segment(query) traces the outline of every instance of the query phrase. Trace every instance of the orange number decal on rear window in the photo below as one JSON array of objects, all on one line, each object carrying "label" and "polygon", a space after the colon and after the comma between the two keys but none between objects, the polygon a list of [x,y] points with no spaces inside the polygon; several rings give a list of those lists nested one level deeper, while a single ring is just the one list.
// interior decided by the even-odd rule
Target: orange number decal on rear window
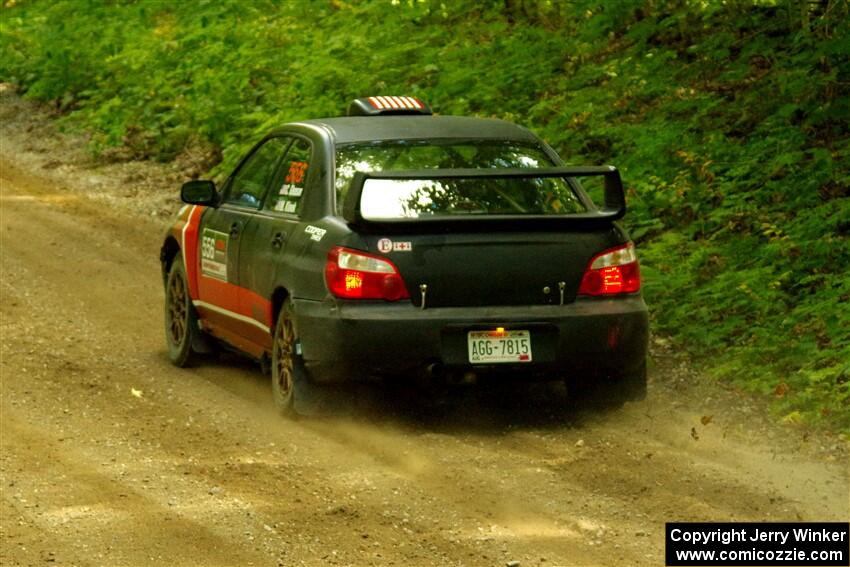
[{"label": "orange number decal on rear window", "polygon": [[288,173],[285,179],[285,183],[298,184],[302,184],[308,166],[307,162],[291,161]]}]

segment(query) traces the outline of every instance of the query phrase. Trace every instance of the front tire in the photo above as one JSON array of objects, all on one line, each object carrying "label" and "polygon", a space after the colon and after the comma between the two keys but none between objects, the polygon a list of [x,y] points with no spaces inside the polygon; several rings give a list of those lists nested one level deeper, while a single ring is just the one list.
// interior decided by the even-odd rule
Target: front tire
[{"label": "front tire", "polygon": [[197,362],[198,354],[193,348],[193,344],[201,340],[201,332],[198,326],[198,318],[189,294],[188,283],[181,259],[178,256],[172,264],[166,281],[165,298],[165,331],[170,361],[178,367],[187,367]]}]

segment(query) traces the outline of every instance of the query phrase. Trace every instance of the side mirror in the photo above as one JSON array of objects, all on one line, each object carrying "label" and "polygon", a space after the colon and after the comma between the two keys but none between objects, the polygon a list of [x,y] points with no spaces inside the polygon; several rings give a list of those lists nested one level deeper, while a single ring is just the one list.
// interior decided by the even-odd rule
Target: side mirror
[{"label": "side mirror", "polygon": [[181,198],[183,202],[190,204],[199,205],[216,206],[218,203],[218,194],[214,182],[209,180],[193,180],[184,183],[181,189]]}]

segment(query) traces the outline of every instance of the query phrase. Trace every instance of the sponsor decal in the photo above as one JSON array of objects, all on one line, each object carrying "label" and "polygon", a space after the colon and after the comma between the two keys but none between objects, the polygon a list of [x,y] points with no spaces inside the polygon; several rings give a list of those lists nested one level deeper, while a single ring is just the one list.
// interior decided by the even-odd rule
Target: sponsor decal
[{"label": "sponsor decal", "polygon": [[201,248],[201,269],[204,276],[211,277],[226,282],[228,281],[227,264],[227,257],[229,241],[229,234],[205,228],[202,233]]},{"label": "sponsor decal", "polygon": [[412,251],[412,243],[408,241],[398,241],[394,242],[388,238],[383,238],[377,241],[378,250],[382,253],[388,253],[393,251],[398,252],[403,252]]},{"label": "sponsor decal", "polygon": [[326,230],[321,228],[309,225],[305,229],[305,233],[310,234],[311,240],[318,242],[321,241],[326,233]]},{"label": "sponsor decal", "polygon": [[275,204],[273,208],[275,211],[282,212],[292,213],[296,212],[297,208],[297,204],[296,202],[280,200]]},{"label": "sponsor decal", "polygon": [[295,186],[286,183],[280,187],[279,194],[281,196],[288,196],[297,198],[301,196],[303,192],[303,188]]},{"label": "sponsor decal", "polygon": [[391,251],[393,246],[392,240],[387,238],[383,238],[378,241],[377,245],[379,251],[383,253],[387,253]]}]

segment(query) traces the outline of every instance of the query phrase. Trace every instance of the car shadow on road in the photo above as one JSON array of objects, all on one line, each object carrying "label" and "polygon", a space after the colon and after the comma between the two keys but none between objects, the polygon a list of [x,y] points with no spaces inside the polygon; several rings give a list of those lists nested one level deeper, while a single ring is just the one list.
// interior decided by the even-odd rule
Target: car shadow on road
[{"label": "car shadow on road", "polygon": [[605,410],[577,404],[571,400],[562,381],[524,383],[520,380],[511,380],[501,383],[447,388],[435,391],[420,391],[415,387],[374,385],[371,403],[365,407],[355,406],[352,416],[376,422],[385,422],[419,431],[426,430],[443,433],[472,433],[482,435],[497,435],[520,430],[557,430],[578,428]]},{"label": "car shadow on road", "polygon": [[[603,418],[615,410],[598,404],[578,403],[570,398],[562,380],[528,382],[520,378],[489,381],[485,379],[474,385],[448,386],[424,386],[416,381],[399,379],[365,384],[342,384],[321,388],[316,394],[320,400],[311,407],[303,408],[299,421],[321,423],[341,418],[379,426],[390,426],[413,432],[464,433],[496,435],[525,430],[557,430],[581,428],[589,422]],[[271,412],[276,412],[272,401],[268,375],[262,373],[258,364],[238,355],[221,354],[213,364],[201,366],[199,374],[204,379]]]}]

